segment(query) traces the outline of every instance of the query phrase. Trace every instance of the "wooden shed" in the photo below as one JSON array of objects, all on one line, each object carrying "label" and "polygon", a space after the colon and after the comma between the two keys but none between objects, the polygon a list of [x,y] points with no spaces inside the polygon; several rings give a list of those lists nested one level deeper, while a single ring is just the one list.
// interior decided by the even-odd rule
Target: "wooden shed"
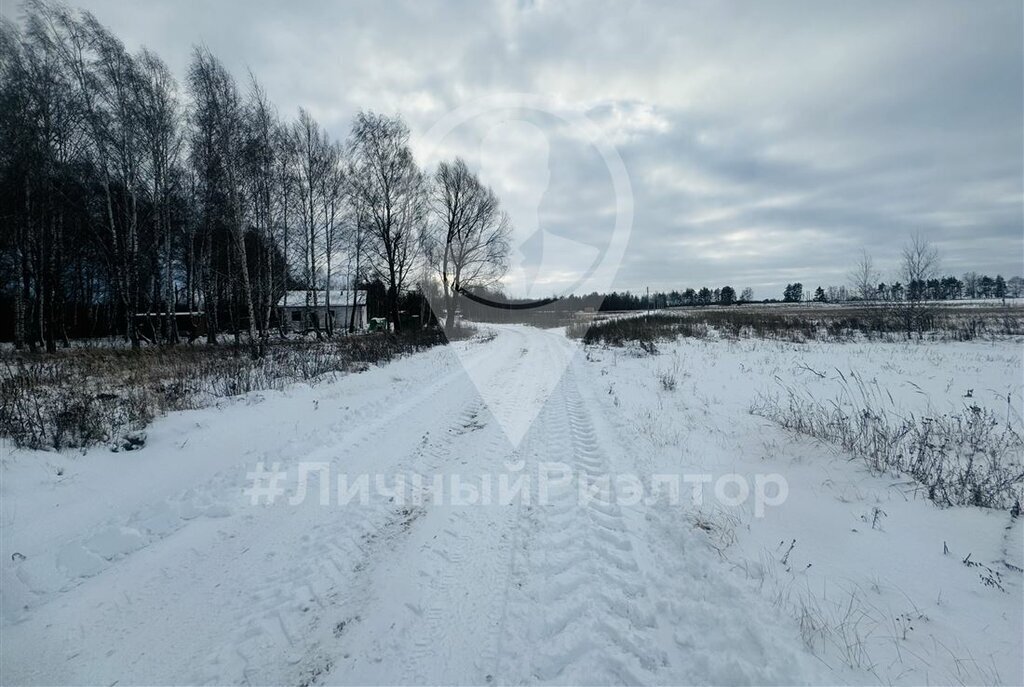
[{"label": "wooden shed", "polygon": [[278,314],[286,331],[306,332],[319,328],[326,329],[331,321],[335,330],[342,330],[348,328],[353,309],[355,313],[355,328],[361,330],[367,326],[367,292],[363,290],[298,290],[287,291],[277,303]]}]

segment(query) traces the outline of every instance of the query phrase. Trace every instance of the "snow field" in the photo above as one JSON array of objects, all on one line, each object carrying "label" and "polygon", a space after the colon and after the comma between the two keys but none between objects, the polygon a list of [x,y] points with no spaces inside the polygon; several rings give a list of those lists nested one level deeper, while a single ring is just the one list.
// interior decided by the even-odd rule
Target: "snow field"
[{"label": "snow field", "polygon": [[[1021,578],[1003,563],[1020,564],[1020,522],[1010,531],[1007,513],[968,508],[937,509],[897,476],[874,476],[830,447],[791,434],[748,412],[754,397],[782,380],[829,399],[836,389],[833,377],[814,374],[835,367],[886,380],[897,403],[913,411],[956,408],[968,388],[977,403],[1020,410],[1021,352],[1019,344],[791,344],[757,341],[679,341],[645,357],[620,349],[584,349],[559,331],[505,326],[489,342],[461,342],[318,385],[242,397],[214,408],[171,414],[152,425],[145,449],[130,453],[41,453],[3,448],[0,661],[5,682],[24,684],[174,683],[343,684],[562,684],[1021,683]],[[332,478],[342,474],[416,475],[426,485],[439,476],[478,485],[510,470],[535,477],[543,464],[565,463],[572,478],[553,485],[546,502],[460,506],[423,500],[413,503],[374,490],[367,502],[321,504],[316,471],[305,500],[252,505],[247,476],[259,462],[294,475],[301,464],[323,464]],[[779,473],[789,482],[788,499],[758,519],[750,502],[738,507],[654,499],[625,503],[612,491],[581,502],[579,481],[611,474],[634,474],[647,484],[659,473]],[[982,582],[986,570],[1000,570],[1002,591]]]}]

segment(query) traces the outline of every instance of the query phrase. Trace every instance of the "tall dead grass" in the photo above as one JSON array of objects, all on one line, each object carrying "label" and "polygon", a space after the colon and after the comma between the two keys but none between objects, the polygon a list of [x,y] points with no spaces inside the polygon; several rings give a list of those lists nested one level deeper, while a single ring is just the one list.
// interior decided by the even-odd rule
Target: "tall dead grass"
[{"label": "tall dead grass", "polygon": [[[883,306],[796,308],[764,306],[750,307],[735,306],[718,308],[693,308],[674,310],[639,316],[627,316],[596,322],[575,322],[567,327],[567,335],[589,344],[621,346],[635,342],[644,345],[680,338],[703,338],[714,336],[730,339],[747,338],[773,339],[792,342],[865,340],[898,341],[908,339],[905,319],[899,309]],[[918,338],[943,341],[963,341],[1020,335],[1024,335],[1024,309],[994,307],[984,308],[944,307],[939,305],[929,309],[926,332],[914,334]]]},{"label": "tall dead grass", "polygon": [[0,356],[0,435],[10,437],[17,445],[39,449],[62,449],[115,441],[126,434],[143,428],[162,412],[208,406],[216,399],[261,390],[279,389],[296,382],[308,382],[332,375],[352,372],[447,341],[438,329],[399,334],[379,333],[317,342],[304,339],[270,343],[263,357],[255,360],[231,347],[186,346],[132,350],[109,348],[73,348],[54,355],[11,353]]},{"label": "tall dead grass", "polygon": [[927,415],[901,414],[890,395],[875,381],[869,382],[856,373],[845,374],[836,370],[841,391],[838,398],[823,401],[813,397],[809,391],[782,383],[779,394],[760,394],[750,409],[752,413],[765,417],[793,431],[838,445],[879,473],[901,473],[913,477],[926,491],[928,498],[943,506],[969,505],[996,508],[1010,508],[1024,499],[1024,440],[1009,405],[1005,417],[973,404],[957,412]]}]

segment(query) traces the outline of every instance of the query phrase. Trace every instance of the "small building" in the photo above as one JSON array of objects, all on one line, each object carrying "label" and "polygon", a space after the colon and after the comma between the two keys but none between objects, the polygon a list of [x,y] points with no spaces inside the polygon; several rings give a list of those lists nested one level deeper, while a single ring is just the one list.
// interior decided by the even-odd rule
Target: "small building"
[{"label": "small building", "polygon": [[343,330],[348,328],[353,310],[355,308],[355,329],[364,329],[367,324],[367,292],[363,290],[307,290],[287,291],[277,303],[278,315],[285,330],[302,332],[327,328],[329,322],[333,322],[333,330]]}]

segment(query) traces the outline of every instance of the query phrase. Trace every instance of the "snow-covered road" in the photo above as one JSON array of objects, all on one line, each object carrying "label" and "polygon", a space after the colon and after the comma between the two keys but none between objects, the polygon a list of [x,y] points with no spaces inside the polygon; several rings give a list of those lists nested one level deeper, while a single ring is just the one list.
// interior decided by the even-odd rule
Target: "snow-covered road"
[{"label": "snow-covered road", "polygon": [[[461,344],[461,359],[443,348],[323,385],[164,418],[150,431],[150,446],[138,454],[91,453],[63,464],[10,470],[5,484],[3,669],[5,683],[360,683],[687,682],[712,677],[731,682],[729,672],[694,674],[694,651],[681,661],[679,628],[689,602],[697,602],[693,577],[709,576],[711,561],[663,563],[662,514],[599,499],[580,506],[575,484],[556,477],[544,504],[451,505],[453,495],[434,504],[392,498],[374,486],[418,475],[426,486],[439,478],[450,492],[451,478],[497,497],[499,475],[512,495],[522,476],[535,480],[541,463],[560,462],[594,475],[613,470],[637,471],[635,457],[601,431],[571,344],[559,333],[509,326],[489,342]],[[739,644],[738,658],[756,663],[746,667],[719,660],[724,670],[756,670],[767,679],[802,675],[778,637],[757,635],[756,624],[721,629],[703,619],[688,623],[696,648]],[[271,505],[250,503],[248,474],[261,462],[289,474],[291,488]],[[371,475],[370,501],[343,504],[334,488],[339,475]],[[295,505],[299,465],[312,473],[305,501]],[[322,502],[318,479],[325,478],[329,496]]]},{"label": "snow-covered road", "polygon": [[[837,682],[840,678],[806,650],[797,624],[728,564],[678,505],[657,499],[620,499],[614,492],[580,500],[579,477],[629,473],[648,481],[652,468],[647,450],[621,432],[604,366],[587,363],[582,350],[558,331],[497,326],[493,340],[457,343],[320,385],[245,397],[219,407],[174,414],[155,423],[143,452],[114,454],[98,448],[81,457],[6,450],[2,519],[2,680],[5,684],[224,683],[273,684],[644,684]],[[273,503],[252,504],[250,488],[258,467],[285,474]],[[499,483],[512,488],[523,477],[531,481],[531,503],[500,503]],[[337,482],[354,483],[369,474],[369,499],[344,502]],[[555,463],[571,466],[572,480],[552,478],[542,500],[537,476]],[[374,486],[393,488],[402,477],[411,486],[403,499]],[[304,491],[297,486],[300,468],[311,477]],[[420,487],[436,484],[433,499]],[[453,482],[465,489],[456,499]]]}]

